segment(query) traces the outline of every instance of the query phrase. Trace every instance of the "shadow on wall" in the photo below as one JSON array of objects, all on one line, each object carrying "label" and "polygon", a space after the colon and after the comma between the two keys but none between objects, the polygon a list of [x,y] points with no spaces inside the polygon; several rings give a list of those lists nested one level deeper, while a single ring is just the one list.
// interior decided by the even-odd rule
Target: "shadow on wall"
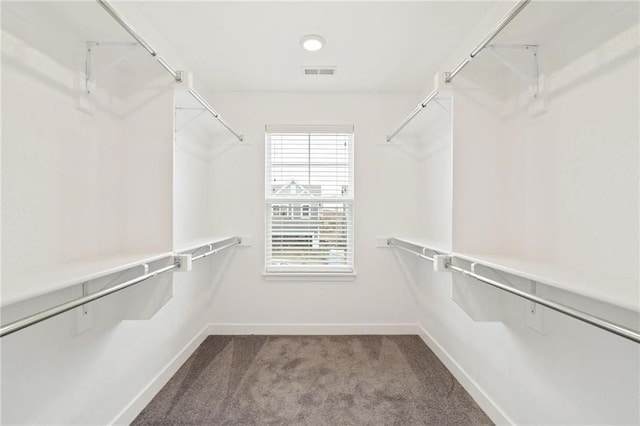
[{"label": "shadow on wall", "polygon": [[[420,263],[423,262],[428,263],[420,259],[416,256],[406,253],[402,253],[395,249],[391,249],[402,273],[406,283],[413,296],[415,301],[420,309],[421,310],[428,310],[427,300],[420,294],[420,285],[423,284],[428,285],[433,284],[426,282],[422,283],[420,271]],[[412,262],[409,258],[413,259]]]}]

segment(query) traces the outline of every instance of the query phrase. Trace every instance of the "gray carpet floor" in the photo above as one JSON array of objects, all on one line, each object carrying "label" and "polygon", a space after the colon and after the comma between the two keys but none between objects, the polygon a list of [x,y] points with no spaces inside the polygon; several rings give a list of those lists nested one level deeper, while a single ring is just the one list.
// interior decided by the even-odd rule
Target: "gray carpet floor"
[{"label": "gray carpet floor", "polygon": [[422,425],[470,425],[493,423],[418,336],[209,336],[134,421],[134,425]]}]

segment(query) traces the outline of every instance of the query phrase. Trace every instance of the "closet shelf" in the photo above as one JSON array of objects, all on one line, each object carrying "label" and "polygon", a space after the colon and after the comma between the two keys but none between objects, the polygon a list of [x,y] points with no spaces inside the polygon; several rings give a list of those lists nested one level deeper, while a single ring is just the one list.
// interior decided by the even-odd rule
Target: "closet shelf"
[{"label": "closet shelf", "polygon": [[422,247],[426,247],[431,250],[439,252],[443,254],[447,254],[451,252],[451,250],[446,248],[444,249],[445,245],[425,238],[415,237],[411,237],[397,236],[399,237],[394,237],[396,240],[413,245]]},{"label": "closet shelf", "polygon": [[211,236],[213,237],[201,238],[197,238],[186,240],[176,244],[176,253],[190,252],[205,246],[209,244],[213,245],[217,245],[226,242],[235,238],[237,238],[233,236]]},{"label": "closet shelf", "polygon": [[[471,59],[465,58],[456,69],[465,80],[456,88],[474,96],[478,89],[482,89],[498,102],[513,101],[524,95],[539,101],[565,86],[564,80],[593,72],[592,68],[601,63],[610,55],[609,61],[614,61],[612,52],[621,51],[619,46],[633,46],[637,36],[632,29],[637,20],[632,2],[571,2],[531,1],[485,48],[476,52]],[[501,114],[510,115],[500,110]]]},{"label": "closet shelf", "polygon": [[453,256],[470,262],[477,263],[502,272],[522,277],[555,288],[596,300],[636,312],[640,312],[640,282],[636,279],[624,276],[608,274],[591,271],[586,272],[553,264],[549,262],[528,260],[517,256],[453,253]]},{"label": "closet shelf", "polygon": [[92,260],[75,261],[51,266],[31,272],[3,276],[2,291],[0,306],[6,306],[77,285],[89,281],[141,265],[173,256],[173,252],[165,252],[161,253],[125,254],[106,255]]}]

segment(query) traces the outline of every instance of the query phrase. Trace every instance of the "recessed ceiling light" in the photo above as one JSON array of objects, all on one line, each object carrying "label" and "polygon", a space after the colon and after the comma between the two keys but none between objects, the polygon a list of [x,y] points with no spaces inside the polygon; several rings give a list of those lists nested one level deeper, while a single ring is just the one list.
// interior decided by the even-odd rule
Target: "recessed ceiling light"
[{"label": "recessed ceiling light", "polygon": [[325,42],[324,38],[318,35],[313,34],[309,34],[302,37],[301,39],[301,43],[304,49],[308,51],[316,51],[320,50],[323,46]]}]

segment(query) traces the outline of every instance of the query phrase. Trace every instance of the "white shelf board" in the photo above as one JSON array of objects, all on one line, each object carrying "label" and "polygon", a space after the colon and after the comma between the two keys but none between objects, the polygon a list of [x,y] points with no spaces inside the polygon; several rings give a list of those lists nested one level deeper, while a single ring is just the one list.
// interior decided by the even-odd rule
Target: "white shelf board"
[{"label": "white shelf board", "polygon": [[[528,4],[497,36],[490,44],[494,45],[513,46],[536,45],[541,47],[539,53],[541,74],[548,76],[562,69],[578,59],[587,52],[602,45],[636,24],[635,11],[633,2],[605,1],[600,2],[580,1],[535,1]],[[459,76],[486,89],[490,88],[503,99],[528,91],[528,84],[523,84],[523,80],[510,70],[487,49],[483,49],[459,75]],[[512,48],[512,52],[503,52],[515,66],[525,70],[534,65]]]},{"label": "white shelf board", "polygon": [[98,258],[53,265],[32,271],[25,271],[19,274],[3,276],[0,300],[0,306],[4,306],[27,300],[99,278],[137,266],[173,256],[173,252],[164,252],[162,253],[125,254],[115,254],[102,256]]},{"label": "white shelf board", "polygon": [[415,245],[432,249],[441,253],[446,254],[450,253],[450,249],[445,248],[444,244],[437,242],[432,241],[425,238],[407,237],[399,236],[391,237],[414,245]]},{"label": "white shelf board", "polygon": [[560,266],[549,262],[528,260],[520,257],[505,255],[493,255],[452,253],[455,257],[487,266],[496,270],[515,275],[546,285],[636,312],[640,312],[640,280],[618,275],[607,274],[591,271],[583,271]]},{"label": "white shelf board", "polygon": [[209,244],[218,244],[225,241],[236,237],[232,236],[210,236],[212,237],[200,238],[196,238],[176,243],[175,248],[176,253],[180,253],[192,251],[201,247],[205,246]]}]

